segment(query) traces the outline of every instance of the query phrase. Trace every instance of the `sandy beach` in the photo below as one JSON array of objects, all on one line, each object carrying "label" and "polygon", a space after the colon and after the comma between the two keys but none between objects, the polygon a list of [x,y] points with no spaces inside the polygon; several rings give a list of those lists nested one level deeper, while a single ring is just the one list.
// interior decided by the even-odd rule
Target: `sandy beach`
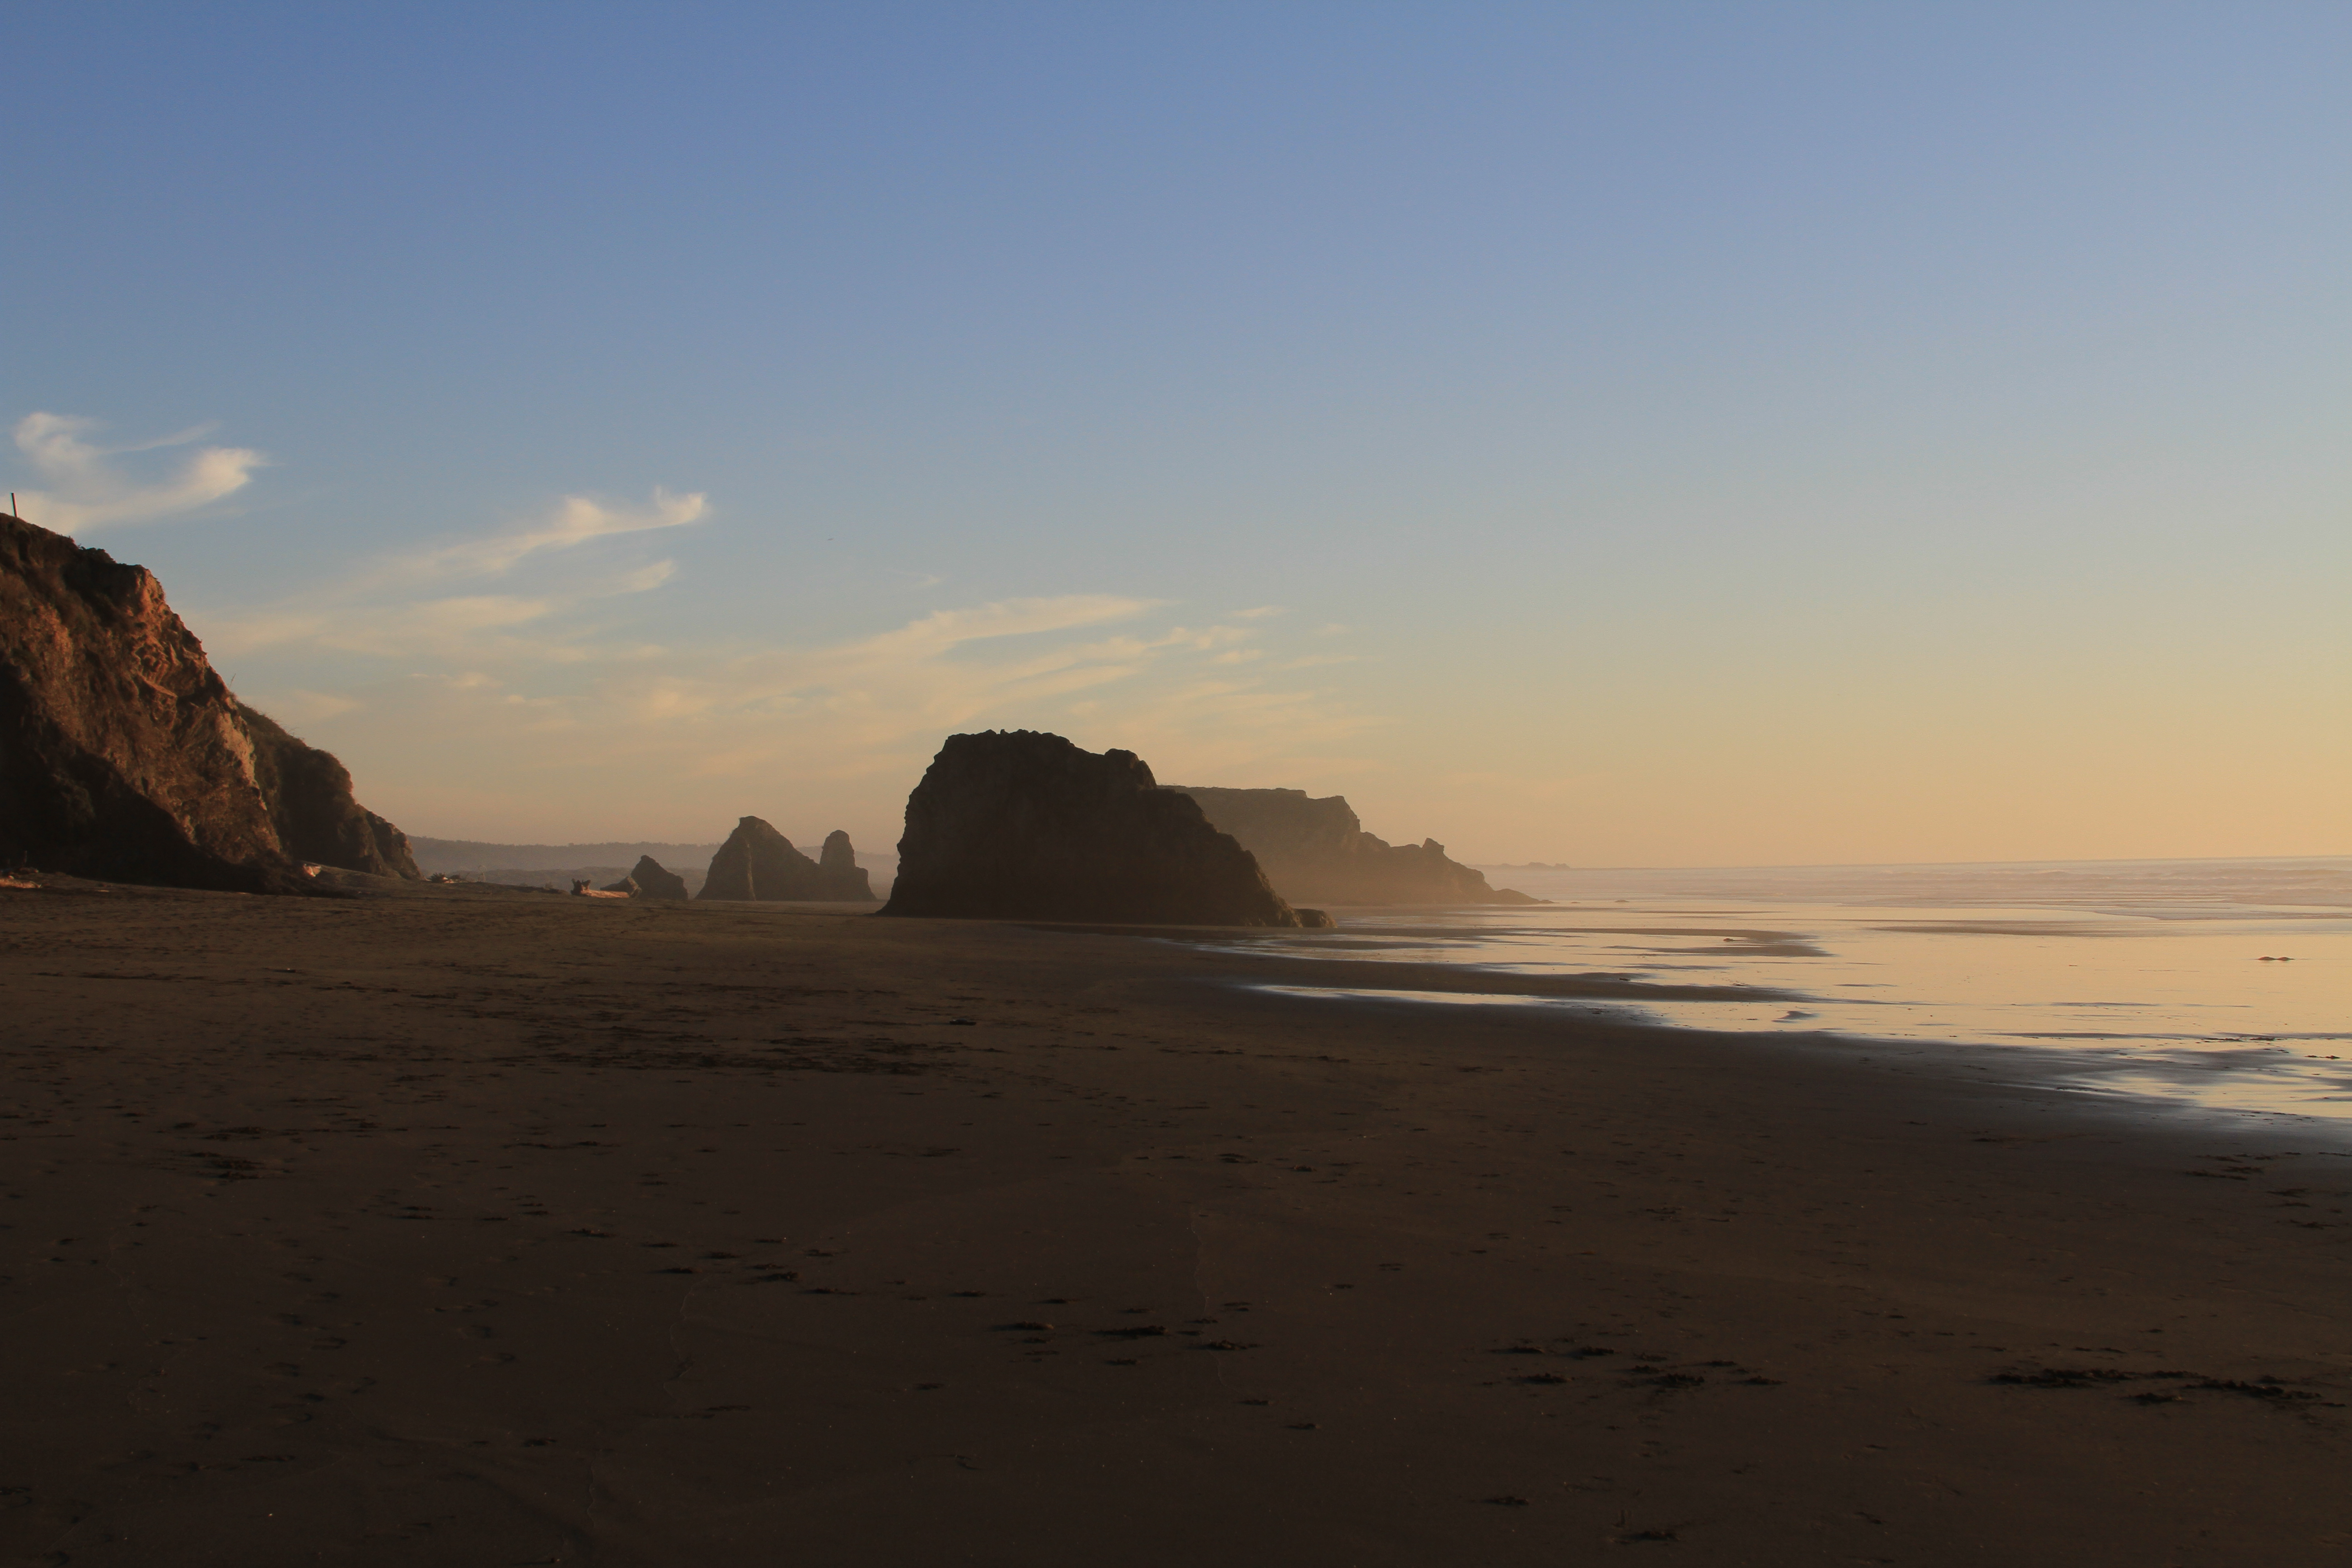
[{"label": "sandy beach", "polygon": [[[0,1135],[7,1449],[0,1467],[0,1561],[83,1565],[909,1563],[1414,1564],[1543,1563],[2317,1564],[2351,1552],[2352,1147],[2291,1124],[2117,1106],[2002,1074],[1516,1009],[1330,1004],[1253,988],[1345,983],[1334,963],[1215,954],[1127,932],[908,920],[782,906],[637,903],[463,889],[339,900],[83,888],[0,890],[8,1099]],[[1460,988],[1475,975],[1383,964],[1382,985]]]}]

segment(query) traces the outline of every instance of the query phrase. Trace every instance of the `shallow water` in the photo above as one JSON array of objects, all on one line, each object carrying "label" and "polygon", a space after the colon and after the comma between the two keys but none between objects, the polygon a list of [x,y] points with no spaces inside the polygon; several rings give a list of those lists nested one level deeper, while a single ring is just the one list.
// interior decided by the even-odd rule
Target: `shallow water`
[{"label": "shallow water", "polygon": [[[1543,1007],[1706,1030],[2017,1048],[2082,1089],[2352,1121],[2352,859],[2293,862],[2139,862],[2067,869],[2054,879],[2049,868],[1831,868],[1801,872],[1493,872],[1489,879],[1562,901],[1544,907],[1341,912],[1337,932],[1223,945],[1305,956],[1472,966],[1496,976],[1498,994],[1286,987],[1328,997]],[[1756,1001],[1540,999],[1507,994],[1512,974],[1611,976],[1643,984],[1754,987]]]}]

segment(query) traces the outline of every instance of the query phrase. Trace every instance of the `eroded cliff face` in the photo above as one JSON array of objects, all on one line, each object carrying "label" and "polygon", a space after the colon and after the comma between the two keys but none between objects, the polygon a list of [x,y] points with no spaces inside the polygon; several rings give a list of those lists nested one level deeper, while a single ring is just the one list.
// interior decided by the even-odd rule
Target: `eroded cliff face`
[{"label": "eroded cliff face", "polygon": [[856,865],[852,845],[845,832],[835,830],[825,841],[820,860],[811,860],[769,823],[754,816],[745,816],[712,858],[699,900],[850,901],[872,899],[866,873]]},{"label": "eroded cliff face", "polygon": [[421,878],[404,833],[355,802],[350,773],[334,755],[306,744],[253,709],[240,707],[240,718],[254,744],[254,770],[283,850],[296,859],[412,879]]},{"label": "eroded cliff face", "polygon": [[1513,889],[1491,888],[1483,873],[1452,860],[1433,838],[1418,845],[1393,846],[1365,831],[1344,796],[1310,797],[1302,790],[1168,786],[1197,802],[1210,821],[1253,852],[1276,889],[1292,901],[1347,905],[1449,903],[1525,904],[1541,901]]},{"label": "eroded cliff face", "polygon": [[0,514],[0,862],[106,879],[254,891],[309,890],[300,859],[382,874],[417,875],[399,830],[356,805],[342,765],[236,700],[168,603],[152,574],[6,514]]},{"label": "eroded cliff face", "polygon": [[989,732],[950,736],[908,800],[898,879],[884,914],[1117,922],[1298,926],[1301,917],[1274,891],[1248,850],[1210,824],[1189,797],[1157,787],[1149,766],[1129,751],[1088,753],[1060,736],[1034,731]]}]

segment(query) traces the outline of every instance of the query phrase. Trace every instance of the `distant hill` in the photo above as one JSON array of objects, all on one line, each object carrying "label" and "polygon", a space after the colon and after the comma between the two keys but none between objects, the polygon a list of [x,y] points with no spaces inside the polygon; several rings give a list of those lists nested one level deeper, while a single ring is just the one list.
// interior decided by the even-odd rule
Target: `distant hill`
[{"label": "distant hill", "polygon": [[1299,789],[1167,786],[1193,799],[1220,831],[1229,834],[1253,853],[1277,892],[1296,905],[1528,904],[1544,901],[1515,889],[1492,888],[1480,871],[1450,859],[1437,841],[1393,846],[1365,831],[1344,796],[1311,797]]},{"label": "distant hill", "polygon": [[411,837],[408,843],[421,870],[427,875],[474,873],[497,868],[557,871],[573,868],[618,867],[625,871],[642,856],[649,855],[671,870],[703,869],[720,846],[717,841],[703,844],[614,842],[562,845],[520,845]]}]

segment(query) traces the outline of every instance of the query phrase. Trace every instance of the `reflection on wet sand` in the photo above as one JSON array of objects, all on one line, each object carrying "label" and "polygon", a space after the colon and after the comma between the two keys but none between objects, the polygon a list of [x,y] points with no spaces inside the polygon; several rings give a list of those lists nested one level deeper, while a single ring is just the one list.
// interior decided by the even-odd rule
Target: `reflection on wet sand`
[{"label": "reflection on wet sand", "polygon": [[[1220,950],[1471,969],[1491,981],[1479,988],[1364,985],[1359,973],[1318,993],[1333,998],[1564,1007],[1669,1026],[1904,1044],[1990,1046],[2036,1053],[2035,1068],[2080,1088],[2230,1109],[2352,1118],[2352,861],[2155,863],[2091,871],[1949,868],[1869,879],[1853,868],[1814,877],[1724,874],[1745,897],[1703,881],[1701,873],[1563,873],[1536,890],[1565,901],[1539,909],[1342,912],[1340,931],[1317,941],[1222,940]],[[1603,997],[1530,994],[1526,981],[1572,977],[1624,983],[1630,994]],[[2008,906],[1927,900],[1929,895],[2021,898]],[[2263,903],[2255,896],[2285,891],[2297,901]]]}]

